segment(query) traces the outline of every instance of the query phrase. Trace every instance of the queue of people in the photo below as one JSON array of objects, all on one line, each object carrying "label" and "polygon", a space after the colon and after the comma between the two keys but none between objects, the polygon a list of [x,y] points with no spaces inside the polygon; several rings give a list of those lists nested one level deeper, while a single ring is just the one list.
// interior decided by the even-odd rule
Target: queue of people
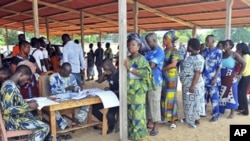
[{"label": "queue of people", "polygon": [[[127,96],[128,108],[128,138],[131,140],[141,140],[147,137],[147,135],[154,136],[158,134],[158,124],[168,122],[170,129],[176,128],[178,120],[186,123],[191,128],[197,128],[200,124],[200,118],[208,115],[207,107],[211,101],[212,111],[210,122],[214,122],[218,120],[222,114],[224,114],[226,109],[230,109],[230,114],[226,117],[230,119],[234,118],[234,113],[237,109],[239,115],[249,116],[247,97],[247,92],[250,81],[249,79],[250,75],[250,51],[248,47],[245,43],[240,43],[236,45],[236,52],[231,51],[234,46],[233,41],[229,40],[222,41],[217,45],[221,46],[215,46],[215,37],[211,35],[206,36],[205,44],[201,44],[197,38],[192,38],[188,41],[186,49],[182,49],[182,52],[176,49],[175,42],[178,38],[174,30],[169,30],[163,36],[163,47],[161,48],[157,43],[157,37],[155,33],[148,33],[145,38],[151,50],[143,53],[138,53],[144,44],[142,38],[137,34],[131,33],[127,39],[128,49],[130,56],[124,61],[124,65],[128,72],[128,84],[127,88],[128,92]],[[178,79],[179,77],[182,85],[182,99],[184,118],[179,118],[179,108],[177,94],[177,89]],[[147,128],[152,130],[148,133]],[[178,72],[178,64],[180,69]]]},{"label": "queue of people", "polygon": [[[191,38],[187,44],[187,48],[182,48],[181,51],[176,48],[175,43],[178,39],[175,30],[169,30],[162,37],[163,44],[162,48],[157,41],[157,35],[154,33],[147,34],[144,41],[138,34],[132,33],[127,38],[127,46],[129,54],[123,65],[128,71],[127,97],[128,115],[128,138],[132,140],[140,140],[146,138],[148,135],[155,136],[159,133],[158,124],[168,122],[170,129],[177,128],[177,121],[180,120],[187,123],[189,127],[196,128],[200,123],[200,118],[207,115],[207,107],[211,100],[212,108],[212,112],[210,122],[214,122],[218,120],[221,114],[224,114],[226,109],[231,110],[228,119],[233,118],[236,110],[242,115],[249,115],[247,99],[247,91],[250,81],[250,52],[248,46],[244,43],[240,43],[236,45],[236,52],[231,51],[235,44],[230,40],[221,41],[218,46],[214,46],[215,38],[213,35],[208,35],[203,46],[197,38]],[[18,46],[18,53],[13,57],[10,68],[0,68],[1,95],[1,109],[5,125],[8,130],[19,129],[30,129],[35,131],[31,137],[31,140],[48,140],[52,138],[49,134],[49,126],[45,123],[35,118],[38,105],[35,101],[26,102],[24,99],[38,97],[38,77],[45,72],[50,70],[47,62],[60,60],[60,58],[46,58],[46,43],[44,38],[38,39],[32,37],[31,44],[21,37]],[[93,44],[89,45],[90,50],[87,54],[87,65],[85,65],[83,52],[81,46],[72,40],[68,34],[63,34],[62,39],[64,46],[64,50],[62,60],[62,64],[53,62],[53,66],[57,71],[49,78],[51,95],[70,92],[77,92],[83,88],[85,69],[87,70],[87,81],[94,80],[94,65],[96,65],[98,73],[98,79],[96,82],[101,83],[107,80],[110,85],[104,90],[111,90],[119,97],[119,68],[114,66],[112,52],[109,42],[106,45],[106,51],[103,50],[99,41],[97,44],[99,48],[93,51]],[[119,109],[118,107],[110,108],[107,114],[108,124],[108,134],[113,132],[115,126],[115,122]],[[184,112],[184,118],[179,118],[179,108],[177,94],[177,89],[178,79],[180,79],[182,86],[182,101]],[[83,123],[87,116],[89,107],[80,107],[76,117],[79,124]],[[56,114],[56,121],[61,130],[64,130],[70,126],[58,111]],[[94,115],[98,120],[102,121],[102,114],[99,110],[103,108],[103,104],[95,104],[92,109]],[[147,43],[148,49],[144,48]],[[151,130],[148,134],[148,128]],[[99,129],[96,125],[94,128]]]}]

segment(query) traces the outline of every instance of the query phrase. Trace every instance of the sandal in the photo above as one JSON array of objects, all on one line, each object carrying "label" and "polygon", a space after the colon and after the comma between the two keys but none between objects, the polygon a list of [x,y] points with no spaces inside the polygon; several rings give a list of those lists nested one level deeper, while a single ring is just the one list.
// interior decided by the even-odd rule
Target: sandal
[{"label": "sandal", "polygon": [[172,129],[177,127],[176,124],[172,123],[170,126],[171,129],[172,127]]},{"label": "sandal", "polygon": [[197,126],[193,124],[189,124],[189,127],[192,128],[197,128]]},{"label": "sandal", "polygon": [[230,114],[227,118],[228,119],[233,119],[234,115]]},{"label": "sandal", "polygon": [[150,136],[156,136],[158,133],[159,132],[155,130],[151,130],[150,132]]}]

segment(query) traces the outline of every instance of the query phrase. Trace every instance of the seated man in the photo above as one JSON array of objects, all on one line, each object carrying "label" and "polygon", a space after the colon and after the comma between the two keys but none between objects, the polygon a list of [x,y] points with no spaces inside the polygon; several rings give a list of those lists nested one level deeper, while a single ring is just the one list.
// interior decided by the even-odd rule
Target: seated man
[{"label": "seated man", "polygon": [[7,130],[15,130],[26,129],[33,130],[33,134],[31,136],[29,140],[34,141],[43,141],[49,132],[50,131],[49,126],[41,121],[37,120],[31,113],[30,111],[37,109],[38,105],[35,100],[28,103],[24,100],[17,85],[21,85],[27,83],[27,82],[30,78],[32,74],[30,68],[24,65],[21,65],[17,67],[15,72],[10,79],[5,81],[2,86],[1,91],[1,98],[0,96],[1,104],[1,109],[5,126]]},{"label": "seated man", "polygon": [[[77,92],[81,89],[80,88],[77,84],[77,82],[74,76],[74,75],[71,74],[71,65],[68,63],[63,63],[60,71],[57,73],[52,74],[49,79],[50,85],[51,95],[62,94],[69,92]],[[87,115],[87,109],[89,109],[85,107],[81,107],[76,117],[78,121],[78,122],[83,123]],[[59,112],[56,112],[56,121],[60,128],[64,130],[67,126],[68,128],[68,124],[66,120],[62,118]]]},{"label": "seated man", "polygon": [[[106,79],[109,83],[109,87],[105,88],[105,90],[110,90],[114,92],[118,97],[119,99],[119,72],[115,67],[110,59],[105,59],[102,64],[102,68],[104,69],[104,73],[102,73],[101,77],[96,81],[99,83],[101,83],[105,81]],[[110,108],[107,114],[108,125],[108,129],[107,133],[109,134],[110,133],[114,130],[115,124],[115,117],[118,111],[119,111],[119,107],[112,107],[114,108]],[[98,110],[103,109],[103,105],[101,102],[100,104],[96,104],[91,108],[93,108],[92,112],[95,117],[99,120],[102,121],[103,119],[103,114]],[[99,128],[95,126],[94,128],[96,129]]]},{"label": "seated man", "polygon": [[4,68],[0,68],[0,89],[4,81],[6,81],[8,78],[9,80],[9,78],[12,74],[9,68],[3,67]]}]

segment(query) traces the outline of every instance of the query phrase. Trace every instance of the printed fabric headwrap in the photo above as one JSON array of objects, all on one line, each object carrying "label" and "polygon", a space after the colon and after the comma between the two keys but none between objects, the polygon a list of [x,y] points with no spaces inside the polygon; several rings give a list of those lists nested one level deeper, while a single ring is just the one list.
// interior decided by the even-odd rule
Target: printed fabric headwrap
[{"label": "printed fabric headwrap", "polygon": [[176,40],[178,40],[177,34],[174,30],[170,30],[168,31],[164,34],[164,38],[167,37],[171,40],[172,40],[173,44]]},{"label": "printed fabric headwrap", "polygon": [[128,35],[127,39],[130,40],[132,39],[136,41],[140,47],[139,52],[140,54],[144,55],[144,53],[150,51],[151,50],[145,39],[141,38],[139,34],[135,33],[132,33]]}]

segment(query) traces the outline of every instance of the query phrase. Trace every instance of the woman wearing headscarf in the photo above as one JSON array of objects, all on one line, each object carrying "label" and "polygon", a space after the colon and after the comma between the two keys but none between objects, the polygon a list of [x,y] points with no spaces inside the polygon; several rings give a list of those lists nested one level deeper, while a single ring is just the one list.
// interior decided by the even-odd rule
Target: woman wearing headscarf
[{"label": "woman wearing headscarf", "polygon": [[150,90],[154,89],[153,77],[152,76],[151,69],[148,62],[147,62],[146,58],[139,53],[139,49],[141,46],[142,42],[140,38],[140,37],[135,34],[128,36],[127,45],[128,51],[130,52],[130,56],[124,61],[124,64],[128,72],[128,90],[127,94],[128,114],[128,138],[131,140],[140,140],[146,138],[148,134],[146,123],[147,123],[146,114],[146,95],[148,90]]},{"label": "woman wearing headscarf", "polygon": [[[242,75],[242,73],[245,68],[246,64],[242,57],[237,53],[232,51],[232,49],[234,46],[234,44],[232,40],[225,40],[223,44],[223,54],[222,61],[221,78],[220,97],[220,105],[219,109],[221,114],[225,114],[224,113],[226,109],[230,109],[231,111],[229,116],[228,117],[229,119],[233,118],[234,114],[234,109],[235,111],[238,107],[238,81],[236,76],[238,76]],[[236,75],[235,69],[236,63],[236,61],[240,64],[241,68],[241,69],[238,73],[238,75]]]},{"label": "woman wearing headscarf", "polygon": [[249,116],[249,112],[247,98],[247,90],[250,83],[250,59],[249,50],[248,46],[244,43],[238,43],[236,47],[236,52],[240,54],[246,63],[246,66],[242,73],[242,76],[239,82],[238,87],[238,97],[239,105],[238,109],[240,112],[239,114],[247,116],[248,114]]},{"label": "woman wearing headscarf", "polygon": [[178,38],[174,30],[169,30],[171,31],[166,32],[163,37],[163,45],[165,48],[164,52],[165,54],[164,64],[163,69],[163,84],[162,88],[161,105],[161,109],[162,119],[164,122],[166,118],[168,120],[167,121],[171,123],[170,128],[176,128],[176,126],[175,121],[178,120],[178,111],[177,90],[178,77],[177,64],[179,60],[180,59],[179,54],[176,48],[174,48],[174,43]]},{"label": "woman wearing headscarf", "polygon": [[183,107],[184,112],[185,120],[191,128],[196,128],[196,125],[200,123],[199,121],[200,117],[200,112],[202,105],[203,102],[204,104],[204,96],[205,92],[204,85],[204,81],[202,77],[202,73],[204,66],[204,58],[199,54],[200,46],[200,41],[197,39],[193,38],[188,41],[188,47],[187,49],[190,54],[187,58],[183,63],[183,69],[180,74],[180,78],[182,85],[182,93],[183,103],[184,109]]}]

